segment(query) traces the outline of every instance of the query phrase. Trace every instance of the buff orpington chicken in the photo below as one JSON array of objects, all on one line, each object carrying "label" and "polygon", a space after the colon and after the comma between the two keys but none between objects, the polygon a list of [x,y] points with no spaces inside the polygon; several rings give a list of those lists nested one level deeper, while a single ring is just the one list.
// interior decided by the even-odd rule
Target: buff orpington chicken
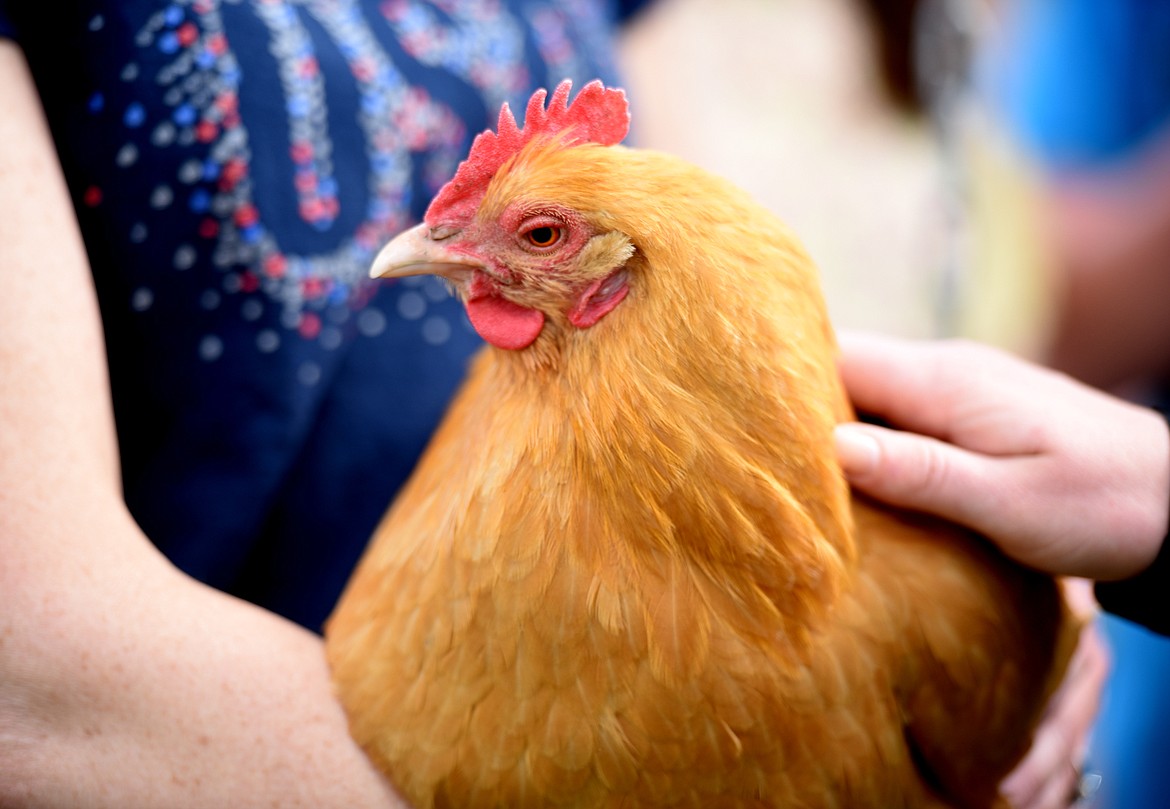
[{"label": "buff orpington chicken", "polygon": [[834,456],[832,428],[853,416],[835,368],[835,344],[813,265],[783,224],[736,187],[672,156],[623,147],[629,119],[624,92],[590,82],[570,104],[568,82],[531,98],[521,129],[506,106],[429,208],[423,223],[393,240],[375,260],[375,276],[436,273],[449,281],[486,345],[410,480],[384,518],[327,627],[327,653],[354,738],[415,807],[803,807],[812,808],[998,807],[997,784],[1020,758],[1075,644],[1075,628],[1053,580],[1011,564],[978,538],[924,517],[894,512],[850,494]]}]

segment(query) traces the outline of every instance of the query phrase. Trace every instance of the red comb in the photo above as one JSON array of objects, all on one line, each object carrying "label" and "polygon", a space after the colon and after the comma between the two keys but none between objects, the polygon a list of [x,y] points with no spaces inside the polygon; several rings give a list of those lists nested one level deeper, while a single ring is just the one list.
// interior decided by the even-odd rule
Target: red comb
[{"label": "red comb", "polygon": [[613,145],[619,143],[628,132],[630,118],[624,90],[604,87],[597,79],[584,86],[570,105],[567,100],[573,83],[566,79],[557,86],[545,108],[546,90],[538,89],[528,102],[523,130],[519,128],[507,103],[502,106],[496,133],[488,129],[476,136],[467,159],[461,163],[454,176],[440,191],[427,210],[425,220],[434,227],[438,216],[457,218],[468,215],[496,171],[530,141],[564,132],[568,133],[567,145],[586,143]]}]

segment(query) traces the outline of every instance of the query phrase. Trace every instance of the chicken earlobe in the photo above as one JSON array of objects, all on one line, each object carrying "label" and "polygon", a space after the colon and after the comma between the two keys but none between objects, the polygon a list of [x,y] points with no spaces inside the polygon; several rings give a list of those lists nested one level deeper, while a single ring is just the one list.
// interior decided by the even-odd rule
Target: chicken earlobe
[{"label": "chicken earlobe", "polygon": [[618,305],[626,296],[629,290],[627,271],[623,266],[605,278],[597,280],[584,289],[573,306],[567,313],[568,320],[577,328],[584,329],[593,326]]}]

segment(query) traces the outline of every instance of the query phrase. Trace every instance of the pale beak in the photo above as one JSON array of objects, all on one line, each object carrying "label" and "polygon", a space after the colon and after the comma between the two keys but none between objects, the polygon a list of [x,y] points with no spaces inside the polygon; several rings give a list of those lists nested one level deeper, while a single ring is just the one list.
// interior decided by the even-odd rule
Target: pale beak
[{"label": "pale beak", "polygon": [[416,275],[435,274],[454,280],[464,276],[471,270],[483,266],[472,258],[459,255],[431,237],[431,229],[423,223],[399,234],[383,247],[374,260],[370,272],[371,278],[393,278]]}]

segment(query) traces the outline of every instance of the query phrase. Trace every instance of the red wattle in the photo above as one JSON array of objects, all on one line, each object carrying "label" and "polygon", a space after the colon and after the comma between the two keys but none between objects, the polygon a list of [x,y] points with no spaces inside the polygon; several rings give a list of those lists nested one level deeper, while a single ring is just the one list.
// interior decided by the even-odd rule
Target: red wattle
[{"label": "red wattle", "polygon": [[520,350],[532,344],[540,334],[546,316],[538,310],[526,308],[493,294],[488,294],[469,299],[466,303],[466,310],[473,327],[482,338],[496,347],[509,350]]}]

